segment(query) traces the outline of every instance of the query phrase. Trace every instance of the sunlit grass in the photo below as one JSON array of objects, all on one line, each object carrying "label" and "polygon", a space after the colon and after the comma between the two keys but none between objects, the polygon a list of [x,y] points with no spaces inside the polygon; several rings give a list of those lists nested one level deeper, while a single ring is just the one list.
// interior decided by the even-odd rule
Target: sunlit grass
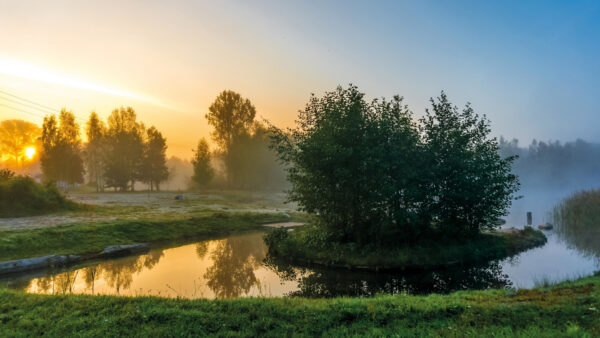
[{"label": "sunlit grass", "polygon": [[105,247],[109,245],[136,243],[162,243],[170,241],[187,241],[209,239],[220,237],[238,232],[263,229],[263,224],[286,221],[288,217],[281,213],[224,213],[220,212],[196,217],[172,219],[164,218],[152,220],[122,220],[95,222],[74,223],[60,226],[19,230],[0,230],[0,261],[41,256],[51,254],[71,254],[82,255],[98,253]]},{"label": "sunlit grass", "polygon": [[412,296],[406,295],[380,295],[373,298],[344,298],[322,299],[287,298],[246,298],[226,300],[192,300],[143,297],[87,296],[81,295],[47,296],[0,289],[0,335],[15,336],[33,336],[38,335],[61,336],[74,334],[88,336],[203,336],[207,335],[228,336],[399,336],[521,336],[525,337],[588,336],[600,336],[600,322],[597,317],[600,310],[600,277],[588,277],[571,282],[564,282],[546,289],[514,290],[461,291],[447,295]]}]

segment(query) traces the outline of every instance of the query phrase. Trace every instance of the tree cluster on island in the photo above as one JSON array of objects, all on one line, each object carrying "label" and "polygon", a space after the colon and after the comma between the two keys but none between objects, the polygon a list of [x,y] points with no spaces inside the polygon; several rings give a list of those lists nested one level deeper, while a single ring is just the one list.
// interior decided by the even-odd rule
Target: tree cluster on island
[{"label": "tree cluster on island", "polygon": [[498,226],[498,218],[505,215],[519,186],[517,177],[511,173],[512,156],[503,159],[498,152],[499,148],[497,140],[489,137],[490,131],[489,120],[478,116],[469,104],[461,110],[451,104],[444,93],[434,100],[421,119],[416,120],[399,95],[390,100],[382,99],[368,102],[356,86],[346,88],[339,87],[319,98],[313,95],[304,110],[300,111],[296,127],[285,130],[270,126],[274,148],[287,168],[288,178],[291,183],[290,199],[298,203],[301,209],[318,217],[316,231],[310,236],[305,230],[302,235],[306,242],[339,243],[350,243],[360,248],[372,246],[379,247],[418,243],[426,239],[439,238],[467,238]]}]

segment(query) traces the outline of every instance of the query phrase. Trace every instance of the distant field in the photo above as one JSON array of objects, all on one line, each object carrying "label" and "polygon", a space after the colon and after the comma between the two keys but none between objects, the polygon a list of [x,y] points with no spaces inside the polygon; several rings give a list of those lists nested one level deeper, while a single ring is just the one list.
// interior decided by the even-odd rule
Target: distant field
[{"label": "distant field", "polygon": [[[285,194],[274,192],[220,191],[201,193],[162,192],[158,193],[136,192],[72,193],[67,196],[71,201],[93,206],[84,210],[59,212],[38,216],[30,216],[10,218],[0,218],[0,229],[22,229],[48,227],[73,223],[81,223],[122,220],[136,220],[179,219],[197,216],[203,216],[215,212],[247,212],[266,213],[279,212],[290,213],[295,210],[295,205],[285,204]],[[183,194],[183,200],[176,200],[175,196]]]}]

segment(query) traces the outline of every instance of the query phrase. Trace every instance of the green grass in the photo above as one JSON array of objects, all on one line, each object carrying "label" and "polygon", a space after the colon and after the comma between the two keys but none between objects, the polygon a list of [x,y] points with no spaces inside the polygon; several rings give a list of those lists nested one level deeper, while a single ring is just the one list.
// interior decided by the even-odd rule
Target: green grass
[{"label": "green grass", "polygon": [[191,300],[142,297],[90,296],[79,295],[53,296],[29,294],[17,291],[0,290],[0,335],[5,336],[151,336],[277,336],[457,336],[588,337],[600,335],[600,277],[590,277],[571,282],[562,283],[547,289],[514,290],[461,291],[447,295],[412,296],[406,295],[383,295],[372,298],[305,299],[301,298],[244,298],[229,300]]},{"label": "green grass", "polygon": [[542,232],[528,227],[523,230],[517,230],[510,232],[481,233],[478,237],[459,242],[442,239],[416,245],[377,249],[358,249],[354,246],[324,241],[318,238],[318,229],[309,226],[291,233],[283,229],[275,229],[265,237],[271,256],[279,259],[290,260],[296,263],[303,263],[373,270],[410,269],[423,269],[467,263],[472,264],[508,257],[533,247],[545,244],[547,239]]},{"label": "green grass", "polygon": [[252,230],[263,229],[262,224],[290,220],[281,213],[236,213],[214,212],[203,216],[174,219],[163,218],[156,220],[119,220],[115,221],[75,223],[60,226],[19,230],[0,230],[0,261],[40,256],[50,254],[72,254],[83,255],[97,253],[109,245],[135,243],[155,243],[184,240],[200,240],[224,236],[238,232]]}]

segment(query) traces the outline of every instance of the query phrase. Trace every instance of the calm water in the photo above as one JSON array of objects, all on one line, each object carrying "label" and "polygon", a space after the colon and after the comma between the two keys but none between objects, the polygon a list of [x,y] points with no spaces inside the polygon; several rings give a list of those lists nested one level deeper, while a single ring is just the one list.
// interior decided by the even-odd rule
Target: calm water
[{"label": "calm water", "polygon": [[[576,243],[561,239],[550,230],[547,234],[548,243],[543,247],[530,250],[512,258],[483,265],[407,273],[363,273],[344,270],[302,269],[284,265],[278,265],[266,260],[266,248],[262,240],[262,233],[255,233],[185,245],[173,248],[153,250],[146,254],[107,261],[62,271],[44,272],[1,280],[10,287],[31,292],[53,294],[69,293],[137,295],[154,295],[168,297],[203,298],[224,298],[254,296],[290,296],[329,297],[338,295],[367,296],[382,292],[391,293],[407,292],[415,294],[444,293],[464,289],[479,289],[505,287],[528,288],[543,280],[558,281],[589,275],[599,270],[600,245],[597,255],[578,249]],[[506,226],[523,227],[526,209],[534,212],[534,225],[549,220],[546,214],[559,198],[555,196],[545,196],[549,203],[542,199],[524,199],[514,206]]]}]

